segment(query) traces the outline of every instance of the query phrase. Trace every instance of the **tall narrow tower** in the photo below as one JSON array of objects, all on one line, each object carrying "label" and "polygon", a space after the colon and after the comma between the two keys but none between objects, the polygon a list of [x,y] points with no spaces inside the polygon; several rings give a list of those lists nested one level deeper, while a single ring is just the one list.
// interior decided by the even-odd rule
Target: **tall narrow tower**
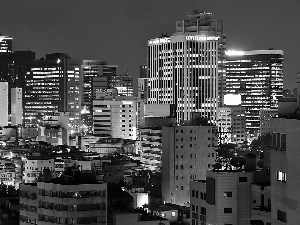
[{"label": "tall narrow tower", "polygon": [[159,38],[148,40],[148,66],[149,70],[148,81],[149,85],[148,94],[148,103],[153,104],[177,104],[177,122],[180,123],[191,119],[191,113],[198,112],[204,117],[215,123],[216,118],[216,114],[218,106],[223,104],[223,96],[225,73],[223,68],[225,44],[225,39],[223,31],[223,21],[212,19],[212,14],[204,12],[195,11],[188,15],[188,20],[177,21],[176,26],[176,32],[170,37],[165,35]]}]

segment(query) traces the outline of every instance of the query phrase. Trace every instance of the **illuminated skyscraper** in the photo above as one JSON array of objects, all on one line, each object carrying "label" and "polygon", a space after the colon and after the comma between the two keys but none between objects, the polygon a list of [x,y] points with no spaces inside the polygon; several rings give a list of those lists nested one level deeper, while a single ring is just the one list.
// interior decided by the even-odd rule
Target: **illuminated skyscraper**
[{"label": "illuminated skyscraper", "polygon": [[12,52],[12,40],[13,38],[8,36],[4,36],[1,32],[0,35],[0,53],[5,53]]},{"label": "illuminated skyscraper", "polygon": [[111,91],[114,90],[118,96],[133,96],[132,77],[127,74],[123,75],[117,75],[117,65],[107,65],[107,63],[99,60],[83,60],[83,64],[81,68],[82,78],[83,76],[82,95],[82,104],[83,108],[82,113],[82,120],[84,125],[86,125],[88,133],[92,133],[93,119],[93,102],[96,98],[97,93],[107,93],[107,90]]},{"label": "illuminated skyscraper", "polygon": [[260,126],[260,118],[259,111],[264,108],[271,109],[278,109],[278,98],[282,96],[283,92],[283,50],[254,50],[252,51],[227,51],[226,54],[227,71],[226,78],[226,85],[227,93],[232,94],[240,94],[242,97],[241,102],[241,106],[246,108],[246,129],[252,134],[259,132]]},{"label": "illuminated skyscraper", "polygon": [[191,119],[191,113],[198,112],[204,117],[215,122],[217,109],[218,105],[222,105],[223,99],[224,71],[223,67],[225,44],[225,39],[223,31],[223,20],[212,19],[211,13],[195,11],[189,15],[187,20],[177,21],[176,26],[176,32],[171,36],[164,36],[160,38],[152,39],[148,41],[148,58],[149,77],[148,104],[177,104],[177,122],[179,123]]},{"label": "illuminated skyscraper", "polygon": [[82,121],[84,125],[86,125],[87,133],[92,133],[93,119],[93,99],[95,99],[95,89],[100,86],[102,88],[107,88],[106,77],[108,76],[112,76],[117,74],[117,65],[109,65],[105,62],[100,60],[83,60],[83,63],[81,67],[81,75],[83,79],[83,84],[81,85],[82,91],[81,90],[82,106],[83,110],[82,111]]},{"label": "illuminated skyscraper", "polygon": [[39,122],[44,115],[50,115],[59,112],[69,112],[70,118],[71,131],[77,131],[80,124],[80,103],[79,78],[79,73],[80,67],[78,61],[70,59],[70,57],[66,54],[56,53],[54,54],[47,54],[46,59],[42,59],[35,61],[29,66],[29,70],[26,75],[26,81],[24,105],[24,114],[25,124],[29,125],[33,125]]}]

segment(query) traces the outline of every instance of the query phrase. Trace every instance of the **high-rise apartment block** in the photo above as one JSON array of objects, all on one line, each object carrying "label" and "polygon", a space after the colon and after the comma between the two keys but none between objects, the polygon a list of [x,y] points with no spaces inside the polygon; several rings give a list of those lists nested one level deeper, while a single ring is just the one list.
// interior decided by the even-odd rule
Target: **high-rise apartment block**
[{"label": "high-rise apartment block", "polygon": [[180,123],[191,119],[191,113],[196,112],[201,113],[201,116],[213,121],[216,121],[217,106],[223,102],[224,76],[225,72],[223,67],[225,44],[225,37],[223,31],[223,21],[219,20],[213,19],[211,13],[195,11],[188,15],[188,20],[177,21],[176,26],[176,32],[171,36],[164,35],[163,37],[148,40],[148,66],[149,70],[148,79],[149,86],[148,95],[148,103],[153,104],[177,104],[177,122]]},{"label": "high-rise apartment block", "polygon": [[42,59],[32,62],[26,75],[26,83],[24,103],[24,114],[25,124],[30,125],[36,124],[45,115],[51,115],[58,112],[69,112],[71,130],[75,131],[78,130],[81,122],[80,117],[80,100],[79,81],[80,83],[79,74],[80,69],[79,64],[76,60],[72,60],[67,54],[59,53],[55,53],[53,54],[47,54],[46,59]]},{"label": "high-rise apartment block", "polygon": [[263,108],[274,109],[278,109],[278,98],[282,96],[283,92],[283,50],[254,50],[252,51],[227,51],[226,54],[227,71],[226,76],[226,89],[228,94],[239,94],[242,96],[241,105],[246,108],[246,129],[252,134],[259,132],[260,125],[259,110]]},{"label": "high-rise apartment block", "polygon": [[1,127],[9,125],[8,124],[8,118],[9,120],[8,113],[8,82],[0,82],[0,116],[0,125]]},{"label": "high-rise apartment block", "polygon": [[22,125],[23,123],[23,109],[22,92],[22,88],[12,88],[11,91],[11,125],[13,126],[18,125]]},{"label": "high-rise apartment block", "polygon": [[163,127],[162,132],[162,201],[179,205],[187,205],[190,201],[190,189],[189,184],[191,180],[205,179],[207,170],[213,169],[212,165],[214,164],[216,157],[216,153],[214,149],[216,142],[213,132],[213,126],[196,126],[177,126]]}]

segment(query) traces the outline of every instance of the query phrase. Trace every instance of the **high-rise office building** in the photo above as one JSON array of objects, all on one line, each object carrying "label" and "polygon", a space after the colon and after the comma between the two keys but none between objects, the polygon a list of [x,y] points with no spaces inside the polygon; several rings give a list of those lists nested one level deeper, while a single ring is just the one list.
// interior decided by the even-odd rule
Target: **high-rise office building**
[{"label": "high-rise office building", "polygon": [[11,125],[13,126],[18,125],[22,125],[23,123],[23,109],[22,92],[22,88],[12,88],[11,91]]},{"label": "high-rise office building", "polygon": [[242,96],[240,105],[246,108],[246,129],[252,134],[259,132],[260,122],[259,110],[263,108],[274,109],[278,109],[278,98],[282,96],[283,92],[283,50],[254,50],[252,51],[226,51],[226,58],[227,69],[226,80],[226,89],[228,94],[239,94]]},{"label": "high-rise office building", "polygon": [[83,123],[86,127],[87,133],[92,133],[93,119],[93,101],[100,92],[104,95],[108,89],[117,91],[117,95],[122,96],[133,96],[132,77],[127,74],[123,75],[117,75],[117,65],[109,65],[105,62],[100,60],[83,60],[83,64],[81,67],[81,72],[83,80],[82,91],[82,108],[83,106],[82,115],[82,119]]},{"label": "high-rise office building", "polygon": [[198,11],[194,11],[191,15],[190,13],[187,20],[177,21],[176,26],[176,32],[171,36],[163,35],[163,37],[148,40],[148,66],[149,70],[148,79],[149,86],[148,95],[148,104],[177,104],[177,122],[179,123],[191,119],[191,113],[198,112],[204,117],[215,122],[217,109],[218,105],[222,105],[223,100],[224,80],[225,72],[223,68],[225,44],[225,36],[223,32],[223,20],[212,19],[212,14]]},{"label": "high-rise office building", "polygon": [[9,125],[8,124],[8,82],[0,82],[0,116],[0,125],[1,127]]},{"label": "high-rise office building", "polygon": [[80,83],[79,74],[80,67],[78,61],[71,59],[67,54],[59,53],[55,53],[53,54],[47,54],[46,59],[42,59],[32,62],[26,75],[26,82],[24,104],[24,114],[25,124],[29,125],[33,125],[39,122],[44,115],[51,115],[58,112],[69,112],[70,125],[71,131],[77,131],[81,122],[80,117],[80,100],[79,81]]},{"label": "high-rise office building", "polygon": [[107,65],[107,63],[103,61],[99,60],[83,60],[83,63],[81,67],[81,72],[83,80],[83,84],[82,86],[83,90],[81,91],[82,95],[82,103],[88,112],[92,112],[92,108],[94,96],[93,89],[94,85],[93,81],[94,77],[110,76],[118,74],[117,73],[117,66],[113,65]]},{"label": "high-rise office building", "polygon": [[3,35],[3,33],[0,33],[0,54],[3,53],[13,52],[12,51],[12,39],[13,39],[12,37]]}]

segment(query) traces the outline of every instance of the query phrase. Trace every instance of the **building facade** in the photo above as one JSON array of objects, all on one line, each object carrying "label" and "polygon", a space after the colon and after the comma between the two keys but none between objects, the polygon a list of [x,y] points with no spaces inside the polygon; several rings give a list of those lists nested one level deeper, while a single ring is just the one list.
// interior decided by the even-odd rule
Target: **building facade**
[{"label": "building facade", "polygon": [[3,35],[3,33],[0,33],[0,54],[3,53],[7,53],[12,52],[12,42],[13,38],[12,37]]},{"label": "building facade", "polygon": [[160,38],[152,39],[148,40],[148,66],[149,70],[148,79],[148,103],[153,104],[177,104],[177,114],[176,118],[178,123],[191,119],[191,113],[196,112],[200,112],[202,116],[215,122],[218,104],[222,104],[224,77],[225,72],[223,67],[225,43],[225,37],[223,31],[223,22],[220,20],[213,19],[211,13],[195,11],[188,15],[188,20],[177,21],[176,26],[176,32],[171,36],[164,36]]},{"label": "building facade", "polygon": [[251,51],[227,51],[226,54],[226,90],[228,94],[239,94],[242,96],[240,105],[246,108],[246,127],[250,134],[258,133],[260,128],[260,122],[259,111],[261,108],[278,109],[278,98],[283,95],[283,50],[255,50]]},{"label": "building facade", "polygon": [[262,136],[266,135],[270,133],[270,119],[273,117],[277,117],[278,115],[278,109],[260,109],[259,113],[260,119],[260,135]]},{"label": "building facade", "polygon": [[251,187],[250,185],[253,181],[253,172],[221,171],[207,171],[206,181],[191,181],[191,224],[217,224],[246,225],[250,224],[251,213]]},{"label": "building facade", "polygon": [[219,130],[220,136],[222,143],[235,142],[233,143],[241,144],[245,141],[247,140],[246,125],[245,108],[240,106],[228,106],[224,107],[219,107],[218,109],[217,120],[217,125]]},{"label": "building facade", "polygon": [[39,183],[28,185],[30,184],[20,184],[20,224],[23,225],[30,223],[40,225],[52,223],[53,224],[107,224],[107,183],[91,184],[87,183],[75,184],[48,182],[37,182]]},{"label": "building facade", "polygon": [[79,74],[79,65],[78,61],[70,59],[70,58],[67,54],[59,53],[55,53],[53,54],[47,54],[46,59],[42,59],[32,62],[26,75],[26,84],[24,102],[24,118],[26,126],[35,126],[41,120],[44,115],[52,115],[53,113],[64,112],[69,112],[70,118],[70,129],[77,132],[81,123],[80,116],[80,100],[79,81],[80,83]]},{"label": "building facade", "polygon": [[23,123],[23,109],[22,92],[22,88],[12,88],[11,91],[11,125],[13,126],[18,125],[22,125]]},{"label": "building facade", "polygon": [[103,136],[115,138],[129,139],[136,140],[136,136],[137,132],[136,123],[137,118],[136,113],[136,101],[134,97],[120,96],[114,99],[106,100],[93,100],[93,130],[94,136]]},{"label": "building facade", "polygon": [[0,126],[7,126],[8,124],[8,118],[9,120],[8,111],[8,82],[0,82],[0,106],[1,104],[0,111]]},{"label": "building facade", "polygon": [[[96,82],[96,78],[102,79],[107,76],[117,75],[117,65],[109,65],[105,62],[100,60],[83,60],[83,64],[81,66],[81,71],[80,69],[82,79],[81,92],[82,106],[83,110],[82,111],[82,117],[83,123],[86,127],[87,133],[92,133],[92,129],[93,117],[92,119],[93,111],[93,100],[95,100],[94,86],[96,87],[102,83],[100,80],[100,84]],[[107,88],[107,85],[103,84],[103,88]]]},{"label": "building facade", "polygon": [[173,126],[169,127],[163,127],[162,132],[162,201],[179,205],[187,205],[190,201],[190,191],[189,184],[191,180],[205,179],[207,170],[213,169],[212,165],[214,164],[216,157],[216,153],[214,149],[216,142],[213,132],[213,126]]}]

